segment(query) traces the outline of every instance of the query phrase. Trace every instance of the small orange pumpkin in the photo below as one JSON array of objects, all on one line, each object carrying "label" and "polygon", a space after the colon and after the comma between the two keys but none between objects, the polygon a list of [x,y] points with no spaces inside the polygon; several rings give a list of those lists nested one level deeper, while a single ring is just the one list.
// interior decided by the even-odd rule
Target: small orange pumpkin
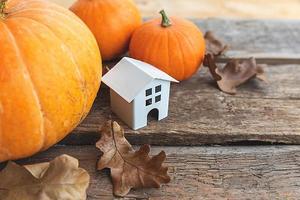
[{"label": "small orange pumpkin", "polygon": [[0,2],[0,162],[12,159],[16,159],[30,156],[41,150],[45,150],[59,141],[72,131],[87,114],[90,109],[98,91],[101,79],[101,58],[96,40],[88,28],[78,17],[68,10],[49,2],[40,0],[10,0]]},{"label": "small orange pumpkin", "polygon": [[192,76],[198,69],[203,61],[205,53],[205,41],[202,33],[198,28],[198,27],[191,22],[183,19],[173,17],[169,19],[163,10],[160,12],[163,20],[157,19],[147,22],[143,25],[135,30],[131,40],[129,53],[131,57],[151,64],[162,70],[178,80],[184,80]]},{"label": "small orange pumpkin", "polygon": [[95,36],[97,40],[103,60],[108,61],[113,59],[127,52],[128,50],[130,39],[134,30],[142,24],[141,16],[137,8],[132,0],[79,0],[73,4],[70,9],[86,23]]}]

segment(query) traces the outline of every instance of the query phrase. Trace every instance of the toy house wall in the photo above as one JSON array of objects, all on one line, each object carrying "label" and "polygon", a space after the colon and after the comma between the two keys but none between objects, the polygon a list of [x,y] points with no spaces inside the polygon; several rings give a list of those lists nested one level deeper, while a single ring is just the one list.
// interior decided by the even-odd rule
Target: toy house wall
[{"label": "toy house wall", "polygon": [[[158,120],[160,120],[168,116],[169,99],[170,87],[170,82],[168,81],[160,80],[156,79],[149,84],[138,94],[133,102],[133,108],[134,118],[133,129],[138,129],[147,125],[148,116],[149,112],[155,108],[159,109]],[[155,87],[159,85],[161,85],[161,92],[157,93],[155,93]],[[146,96],[146,90],[150,88],[152,88],[152,95]],[[161,99],[159,103],[155,103],[155,97],[159,95],[161,95]],[[148,106],[146,106],[146,100],[152,98],[152,104]]]},{"label": "toy house wall", "polygon": [[129,126],[130,126],[132,129],[134,125],[133,122],[134,117],[133,116],[133,102],[129,103],[125,100],[113,90],[111,89],[110,88],[110,93],[111,105],[112,111],[123,121]]}]

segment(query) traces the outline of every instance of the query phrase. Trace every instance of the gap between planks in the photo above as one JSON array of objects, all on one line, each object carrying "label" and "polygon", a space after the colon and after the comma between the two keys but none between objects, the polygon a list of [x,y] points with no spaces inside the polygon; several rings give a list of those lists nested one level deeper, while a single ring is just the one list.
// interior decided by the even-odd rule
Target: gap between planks
[{"label": "gap between planks", "polygon": [[300,144],[300,80],[298,76],[300,72],[300,67],[296,65],[280,65],[266,68],[269,81],[268,85],[256,80],[253,80],[240,87],[238,94],[234,96],[225,94],[219,91],[214,84],[206,68],[202,69],[199,73],[189,80],[178,84],[172,85],[171,92],[169,117],[159,122],[151,121],[148,127],[135,131],[130,129],[117,117],[112,113],[109,104],[109,92],[106,87],[102,87],[91,112],[81,125],[69,136],[61,143],[74,145],[81,144],[93,144],[100,136],[99,130],[101,126],[110,116],[125,128],[125,135],[131,143],[140,145],[147,143],[154,145],[190,145],[223,144],[234,143],[244,141],[260,141],[273,143]]},{"label": "gap between planks", "polygon": [[[300,146],[232,146],[230,147],[152,147],[151,155],[157,154],[162,150],[166,151],[167,157],[166,163],[169,167],[169,171],[172,178],[171,183],[164,185],[159,189],[150,189],[132,190],[124,199],[184,199],[237,199],[241,200],[245,199],[297,199],[300,195]],[[55,146],[48,150],[25,160],[17,161],[22,164],[29,164],[48,161],[62,154],[68,154],[78,159],[81,167],[87,170],[91,177],[90,186],[88,190],[88,200],[105,199],[113,199],[111,181],[109,175],[109,170],[96,171],[96,163],[100,155],[100,151],[93,146]]]},{"label": "gap between planks", "polygon": [[[168,118],[159,122],[150,122],[148,127],[137,131],[131,130],[111,112],[109,101],[109,93],[107,88],[102,86],[99,94],[90,113],[83,123],[76,128],[71,135],[60,143],[65,144],[92,144],[100,137],[99,130],[101,126],[110,116],[124,127],[126,135],[130,142],[137,145],[148,143],[154,145],[191,145],[224,144],[246,141],[258,141],[274,143],[300,144],[300,81],[299,77],[300,71],[299,63],[300,53],[300,20],[239,20],[217,19],[193,20],[204,31],[211,30],[226,43],[230,44],[230,48],[220,60],[224,62],[235,57],[244,58],[254,56],[258,57],[258,63],[270,63],[278,65],[270,65],[265,69],[269,80],[269,85],[253,80],[238,88],[238,95],[232,96],[220,92],[209,74],[206,68],[202,68],[197,74],[187,81],[172,85],[171,90],[170,108]],[[293,62],[293,65],[286,65]]]},{"label": "gap between planks", "polygon": [[227,56],[222,56],[218,57],[216,62],[219,63],[226,63],[231,60],[234,59],[245,60],[253,57],[256,58],[256,63],[259,64],[279,65],[290,64],[300,64],[300,54],[298,55],[285,55],[281,54],[275,55],[276,54],[271,55],[265,54],[249,54],[247,55],[236,55],[225,57]]}]

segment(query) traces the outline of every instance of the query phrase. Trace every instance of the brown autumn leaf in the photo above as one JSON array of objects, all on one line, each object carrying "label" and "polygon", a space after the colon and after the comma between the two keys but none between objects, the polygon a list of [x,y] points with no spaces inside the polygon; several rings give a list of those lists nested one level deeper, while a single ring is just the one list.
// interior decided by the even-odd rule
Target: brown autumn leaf
[{"label": "brown autumn leaf", "polygon": [[207,31],[204,36],[206,44],[206,54],[209,54],[214,57],[214,56],[218,56],[225,52],[229,46],[226,44],[218,38],[215,35],[212,31]]},{"label": "brown autumn leaf", "polygon": [[223,92],[230,94],[236,94],[237,90],[236,88],[240,85],[246,82],[250,79],[254,77],[255,77],[263,81],[267,82],[267,79],[264,72],[263,68],[261,65],[257,65],[256,62],[255,58],[251,58],[244,60],[241,61],[237,59],[233,59],[228,62],[223,68],[218,67],[212,59],[214,59],[212,57],[208,56],[207,57],[209,65],[208,66],[211,72],[214,79],[216,80],[219,87]]},{"label": "brown autumn leaf", "polygon": [[211,70],[215,67],[216,69],[216,57],[221,55],[228,49],[228,45],[226,44],[218,38],[215,35],[212,31],[207,31],[204,36],[206,45],[206,53],[203,64],[204,66],[209,67],[210,72],[214,78],[214,79],[218,81],[222,79],[221,78],[218,74],[216,74],[215,70]]},{"label": "brown autumn leaf", "polygon": [[261,65],[257,65],[255,59],[251,58],[241,61],[237,59],[233,59],[228,62],[225,67],[221,68],[216,64],[216,57],[224,53],[228,49],[228,45],[224,43],[218,38],[210,31],[205,32],[206,49],[206,53],[203,65],[208,67],[210,72],[214,79],[217,83],[219,88],[224,92],[230,94],[236,94],[237,90],[236,88],[250,79],[255,77],[263,81],[267,82],[267,79],[264,73],[263,67]]},{"label": "brown autumn leaf", "polygon": [[110,168],[114,190],[114,194],[117,196],[125,196],[129,192],[131,188],[159,188],[161,184],[170,182],[170,178],[167,173],[168,168],[162,165],[167,155],[163,151],[151,158],[149,155],[150,149],[150,145],[144,145],[136,152],[124,136],[124,129],[116,122],[108,121],[102,128],[102,136],[96,145],[103,153],[103,154],[98,163],[98,170],[101,170],[105,168]]},{"label": "brown autumn leaf", "polygon": [[21,166],[13,162],[8,162],[7,167],[0,172],[0,200],[42,200],[44,199],[51,200],[63,199],[66,200],[82,200],[86,199],[86,193],[89,183],[89,174],[83,169],[78,167],[78,160],[67,155],[62,155],[49,162],[36,164],[33,165]]},{"label": "brown autumn leaf", "polygon": [[219,81],[223,78],[218,74],[217,75],[216,69],[218,68],[215,61],[214,56],[211,54],[206,54],[205,57],[204,61],[205,65],[206,66],[210,69],[209,70],[215,81]]}]

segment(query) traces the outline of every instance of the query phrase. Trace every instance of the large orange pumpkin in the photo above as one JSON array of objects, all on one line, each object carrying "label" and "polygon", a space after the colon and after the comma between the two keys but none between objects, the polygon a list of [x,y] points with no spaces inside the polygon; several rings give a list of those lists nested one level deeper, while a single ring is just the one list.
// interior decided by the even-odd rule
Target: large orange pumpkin
[{"label": "large orange pumpkin", "polygon": [[56,143],[68,134],[87,114],[96,96],[101,80],[101,59],[97,43],[93,35],[81,20],[68,10],[49,2],[40,0],[9,0],[0,4],[0,162],[11,159],[16,159],[26,157],[45,149]]},{"label": "large orange pumpkin", "polygon": [[202,33],[198,28],[198,27],[191,22],[183,19],[173,17],[169,19],[163,10],[161,11],[162,19],[155,19],[147,22],[136,30],[133,35],[131,40],[129,53],[131,57],[150,63],[178,80],[185,80],[194,74],[198,69],[203,61],[205,53],[205,41]]},{"label": "large orange pumpkin", "polygon": [[95,36],[97,40],[103,60],[111,60],[117,57],[126,52],[127,52],[131,36],[134,30],[141,25],[142,21],[140,14],[137,8],[132,0],[79,0],[69,9],[72,11],[82,19],[88,26]]}]

